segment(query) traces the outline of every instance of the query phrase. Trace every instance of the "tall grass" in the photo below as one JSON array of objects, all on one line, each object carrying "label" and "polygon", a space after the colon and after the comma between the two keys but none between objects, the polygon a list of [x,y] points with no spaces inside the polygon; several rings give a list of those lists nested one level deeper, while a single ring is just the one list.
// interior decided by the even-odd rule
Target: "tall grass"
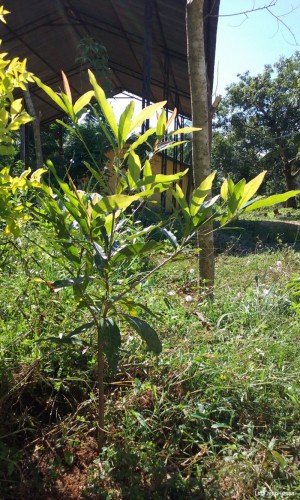
[{"label": "tall grass", "polygon": [[300,493],[297,463],[299,448],[299,320],[292,307],[287,282],[299,269],[299,255],[291,249],[238,256],[222,255],[218,257],[216,295],[214,303],[196,294],[196,261],[192,252],[148,280],[140,291],[156,314],[150,321],[161,334],[164,348],[159,359],[147,353],[138,338],[131,339],[130,347],[124,344],[120,368],[114,378],[107,373],[106,388],[108,429],[105,449],[98,457],[91,422],[96,420],[95,377],[95,353],[89,338],[83,338],[83,343],[71,346],[52,344],[50,338],[79,324],[81,311],[74,311],[70,292],[61,291],[56,294],[36,279],[42,276],[50,280],[54,277],[53,261],[26,240],[16,243],[22,248],[23,262],[18,257],[18,249],[10,247],[5,255],[0,277],[0,370],[1,378],[0,473],[3,498],[22,498],[29,494],[38,498],[123,498],[133,499],[148,498],[298,498]]}]

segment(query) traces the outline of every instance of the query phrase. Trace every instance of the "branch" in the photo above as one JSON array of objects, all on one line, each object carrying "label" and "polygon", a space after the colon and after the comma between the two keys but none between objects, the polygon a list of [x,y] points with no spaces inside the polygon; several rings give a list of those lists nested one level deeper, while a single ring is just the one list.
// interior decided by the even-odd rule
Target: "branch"
[{"label": "branch", "polygon": [[[296,37],[294,33],[288,25],[282,18],[290,14],[296,10],[300,6],[293,7],[288,11],[282,14],[276,14],[272,11],[272,7],[276,5],[278,0],[269,0],[269,2],[259,7],[255,7],[255,1],[253,1],[253,7],[249,9],[243,11],[235,12],[227,14],[222,14],[216,15],[212,14],[213,10],[211,9],[210,13],[205,17],[230,17],[245,16],[239,24],[233,27],[238,27],[242,25],[248,18],[248,14],[259,11],[266,10],[277,22],[278,29],[281,24],[289,33],[292,37],[294,41],[294,45],[298,46],[299,45],[297,41]],[[287,40],[285,41],[290,44]]]},{"label": "branch", "polygon": [[[289,12],[285,14],[279,15],[274,14],[270,8],[269,6],[265,8],[269,13],[270,15],[276,19],[278,27],[278,30],[280,24],[289,32],[293,39],[295,45],[298,45],[297,39],[296,39],[295,35],[291,29],[287,24],[286,22],[282,20],[282,17],[294,11],[297,8],[294,8]],[[289,43],[287,40],[285,41],[288,43]]]},{"label": "branch", "polygon": [[277,0],[271,0],[268,4],[258,7],[253,6],[252,8],[247,10],[233,13],[227,14],[219,14],[219,16],[213,16],[212,14],[208,14],[207,18],[208,17],[232,17],[236,16],[245,15],[247,18],[247,14],[252,13],[254,12],[268,9],[276,5],[277,4]]}]

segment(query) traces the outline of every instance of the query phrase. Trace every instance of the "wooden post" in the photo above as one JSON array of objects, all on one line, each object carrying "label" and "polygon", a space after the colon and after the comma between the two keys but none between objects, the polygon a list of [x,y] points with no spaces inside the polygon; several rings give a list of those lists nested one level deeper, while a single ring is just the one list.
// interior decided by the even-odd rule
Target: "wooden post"
[{"label": "wooden post", "polygon": [[36,157],[36,169],[43,167],[43,157],[41,140],[40,127],[40,118],[37,114],[33,104],[29,90],[28,91],[28,87],[24,92],[26,107],[28,112],[34,119],[32,123],[34,140]]},{"label": "wooden post", "polygon": [[[143,65],[143,75],[142,98],[142,106],[143,108],[150,104],[151,92],[151,75],[152,53],[153,31],[154,4],[153,0],[144,0],[144,42]],[[143,132],[149,128],[149,121],[148,119],[144,125],[143,123]]]}]

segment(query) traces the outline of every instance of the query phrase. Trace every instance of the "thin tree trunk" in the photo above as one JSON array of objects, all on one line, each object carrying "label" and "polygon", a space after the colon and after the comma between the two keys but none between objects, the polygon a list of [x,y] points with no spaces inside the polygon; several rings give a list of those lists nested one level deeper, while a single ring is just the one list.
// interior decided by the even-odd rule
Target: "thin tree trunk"
[{"label": "thin tree trunk", "polygon": [[[293,190],[293,178],[291,170],[291,166],[288,164],[286,164],[284,168],[285,177],[287,190]],[[297,204],[295,196],[294,198],[290,198],[286,203],[287,208],[297,208]]]},{"label": "thin tree trunk", "polygon": [[98,377],[98,451],[101,452],[104,442],[105,438],[104,429],[104,412],[105,408],[104,397],[104,362],[103,345],[101,337],[101,330],[99,327],[98,334]]},{"label": "thin tree trunk", "polygon": [[[204,20],[203,16],[204,0],[187,0],[186,13],[187,46],[191,99],[192,118],[193,126],[201,127],[202,130],[193,134],[193,147],[192,158],[193,178],[194,186],[198,186],[211,172],[211,138],[210,93],[208,83],[205,55],[204,34]],[[215,268],[214,257],[213,224],[209,222],[204,229],[198,232],[198,245],[201,250],[199,256],[199,266],[200,286],[205,285],[208,289],[211,296],[213,292]]]},{"label": "thin tree trunk", "polygon": [[[289,191],[292,190],[297,189],[297,177],[298,173],[294,174],[292,173],[292,169],[293,161],[288,161],[284,153],[282,153],[281,156],[284,166],[284,172],[287,190]],[[297,201],[295,197],[293,197],[288,200],[287,199],[286,206],[288,208],[297,208]]]},{"label": "thin tree trunk", "polygon": [[34,119],[32,123],[34,140],[35,147],[36,161],[36,169],[43,167],[43,157],[41,140],[40,127],[40,118],[38,117],[33,104],[28,88],[24,91],[24,95],[27,109],[28,112]]}]

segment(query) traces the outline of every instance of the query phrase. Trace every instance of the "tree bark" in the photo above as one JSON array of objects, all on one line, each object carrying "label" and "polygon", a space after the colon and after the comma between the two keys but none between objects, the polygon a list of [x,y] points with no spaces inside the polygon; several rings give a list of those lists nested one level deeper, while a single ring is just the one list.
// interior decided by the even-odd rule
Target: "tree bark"
[{"label": "tree bark", "polygon": [[32,123],[34,140],[35,147],[36,161],[36,169],[43,167],[43,158],[41,138],[40,129],[40,119],[37,114],[34,107],[28,87],[24,92],[25,101],[28,112],[34,119]]},{"label": "tree bark", "polygon": [[[294,173],[292,172],[294,163],[297,165],[297,159],[288,160],[284,150],[281,150],[281,157],[283,164],[284,173],[285,177],[286,185],[288,191],[293,190],[299,189],[298,184],[298,177],[300,177],[300,169]],[[286,207],[291,209],[297,208],[297,201],[295,197],[293,197],[286,201]]]},{"label": "tree bark", "polygon": [[105,409],[104,394],[104,362],[103,345],[101,337],[101,331],[99,328],[98,333],[98,350],[97,354],[98,362],[98,377],[97,375],[98,381],[98,451],[101,452],[104,442],[105,438],[104,427],[104,413]]},{"label": "tree bark", "polygon": [[[286,164],[284,168],[285,177],[287,189],[288,191],[291,190],[296,189],[294,185],[294,177],[291,171],[291,166],[290,164]],[[291,197],[293,198],[288,199],[286,203],[286,207],[296,209],[297,207],[297,202],[295,197]]]},{"label": "tree bark", "polygon": [[[186,13],[187,49],[191,99],[191,105],[193,126],[202,128],[202,130],[193,134],[193,145],[192,158],[193,180],[194,186],[198,186],[211,172],[211,118],[210,114],[211,100],[211,94],[208,81],[205,54],[204,31],[204,18],[203,14],[204,4],[204,0],[187,0]],[[214,278],[215,272],[214,251],[213,228],[212,223],[208,223],[203,229],[198,232],[198,246],[200,250],[199,257],[199,266],[200,286],[208,287],[209,294],[213,295]]]}]

